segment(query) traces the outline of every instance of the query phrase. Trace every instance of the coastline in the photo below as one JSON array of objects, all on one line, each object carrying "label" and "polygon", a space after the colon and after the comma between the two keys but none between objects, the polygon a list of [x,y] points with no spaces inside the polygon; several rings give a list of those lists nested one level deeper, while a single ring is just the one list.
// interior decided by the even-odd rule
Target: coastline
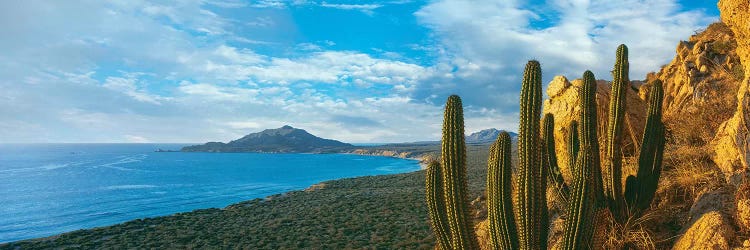
[{"label": "coastline", "polygon": [[[194,213],[206,210],[226,210],[250,202],[257,200],[263,200],[265,201],[282,197],[295,193],[316,191],[325,189],[330,182],[343,181],[354,179],[366,178],[378,176],[384,176],[406,174],[417,172],[424,169],[425,165],[420,157],[401,157],[392,155],[378,154],[359,154],[347,152],[338,152],[333,154],[370,156],[394,158],[416,161],[420,168],[404,172],[367,175],[338,178],[320,181],[309,186],[267,195],[262,197],[258,197],[235,202],[222,207],[212,207],[200,208],[192,210],[163,215],[141,217],[118,223],[92,227],[78,229],[46,236],[10,241],[0,242],[0,249],[5,249],[5,247],[18,243],[29,242],[54,240],[60,237],[82,231],[95,231],[118,226],[144,220],[152,220],[177,216],[187,213]],[[317,155],[330,153],[283,153],[286,154],[313,154]],[[270,154],[266,152],[249,152],[247,153]]]}]

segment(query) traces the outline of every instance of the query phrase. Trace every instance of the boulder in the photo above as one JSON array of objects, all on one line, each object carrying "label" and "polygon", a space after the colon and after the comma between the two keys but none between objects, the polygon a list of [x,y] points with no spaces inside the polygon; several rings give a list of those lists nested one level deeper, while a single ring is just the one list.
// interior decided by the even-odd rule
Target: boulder
[{"label": "boulder", "polygon": [[690,226],[680,238],[676,242],[673,248],[676,250],[689,249],[693,250],[706,249],[718,250],[723,249],[731,249],[731,243],[735,236],[735,233],[731,225],[723,215],[718,212],[713,211],[704,214]]}]

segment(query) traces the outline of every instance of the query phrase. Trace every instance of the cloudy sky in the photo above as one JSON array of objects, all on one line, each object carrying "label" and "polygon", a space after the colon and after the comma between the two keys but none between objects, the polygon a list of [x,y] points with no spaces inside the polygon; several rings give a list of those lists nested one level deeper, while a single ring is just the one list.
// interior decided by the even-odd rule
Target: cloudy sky
[{"label": "cloudy sky", "polygon": [[47,1],[0,1],[0,142],[186,142],[227,141],[252,132],[289,124],[320,136],[351,142],[400,142],[439,139],[443,103],[449,94],[459,94],[464,99],[467,133],[490,127],[517,131],[518,99],[522,67],[529,58],[541,61],[545,82],[560,74],[575,78],[589,68],[601,79],[609,79],[616,46],[622,42],[630,47],[631,79],[639,79],[672,59],[677,42],[719,18],[715,1],[679,0],[532,0],[372,0],[263,0],[255,1],[211,0],[152,1],[135,0]]}]

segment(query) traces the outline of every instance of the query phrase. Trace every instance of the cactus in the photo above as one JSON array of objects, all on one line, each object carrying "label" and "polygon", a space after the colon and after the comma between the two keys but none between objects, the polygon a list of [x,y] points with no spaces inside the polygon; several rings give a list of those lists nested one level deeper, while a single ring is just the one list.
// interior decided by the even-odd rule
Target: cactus
[{"label": "cactus", "polygon": [[511,195],[511,176],[512,172],[511,159],[511,142],[510,135],[506,132],[502,132],[491,146],[488,162],[487,189],[487,200],[489,224],[489,241],[490,249],[518,249],[518,237],[512,208]]},{"label": "cactus", "polygon": [[441,151],[441,161],[443,182],[444,196],[446,208],[447,219],[449,226],[451,238],[451,246],[455,249],[476,249],[478,245],[470,218],[467,206],[468,200],[467,194],[466,165],[466,152],[465,145],[463,112],[461,99],[457,95],[453,95],[448,98],[445,109],[442,138]]},{"label": "cactus", "polygon": [[661,119],[662,115],[662,104],[664,91],[660,80],[655,80],[652,84],[649,99],[648,115],[643,136],[643,142],[638,162],[639,168],[636,176],[629,176],[626,182],[626,196],[628,205],[634,214],[648,208],[654,196],[657,186],[661,171],[665,139],[665,128]]},{"label": "cactus", "polygon": [[576,162],[577,166],[570,200],[570,206],[567,212],[567,218],[564,225],[563,240],[562,249],[570,250],[579,249],[592,249],[591,242],[592,241],[595,205],[594,199],[593,170],[599,167],[593,164],[594,155],[598,153],[593,151],[590,147],[585,147],[579,153]]},{"label": "cactus", "polygon": [[576,173],[576,159],[579,151],[580,143],[578,135],[579,135],[578,123],[575,120],[571,122],[569,130],[568,147],[568,156],[569,160],[568,164],[568,168],[572,173]]},{"label": "cactus", "polygon": [[581,148],[585,148],[592,151],[591,157],[592,165],[592,175],[594,192],[594,196],[597,203],[597,207],[605,207],[601,176],[601,172],[599,154],[599,149],[597,133],[597,124],[596,97],[597,85],[594,74],[590,71],[586,71],[583,75],[583,84],[580,103],[581,103],[580,132],[580,138]]},{"label": "cactus", "polygon": [[621,147],[622,139],[622,132],[626,108],[626,93],[629,82],[628,73],[629,69],[628,56],[628,50],[625,45],[621,45],[617,48],[616,55],[616,62],[612,73],[613,77],[609,110],[606,151],[606,156],[604,164],[605,172],[603,176],[603,191],[608,206],[618,222],[623,223],[627,213],[623,196],[621,183],[622,177],[622,151]]},{"label": "cactus", "polygon": [[556,195],[557,204],[560,209],[564,211],[568,206],[569,189],[565,182],[558,166],[557,161],[554,138],[554,117],[550,114],[546,114],[542,120],[542,141],[544,145],[543,150],[544,160],[543,164],[547,166],[549,176],[548,181],[551,183]]},{"label": "cactus", "polygon": [[[564,198],[567,203],[565,228],[562,249],[588,249],[593,247],[593,232],[595,228],[595,214],[605,214],[609,210],[620,223],[648,207],[654,195],[660,174],[665,140],[661,112],[663,96],[662,82],[654,81],[650,97],[649,113],[638,162],[638,174],[627,176],[624,193],[620,185],[622,173],[621,136],[624,117],[628,65],[626,46],[618,47],[618,57],[615,69],[605,156],[605,180],[602,175],[597,128],[596,92],[597,84],[593,73],[587,70],[583,75],[583,84],[581,92],[581,112],[579,122],[570,123],[570,137],[568,141],[569,167],[574,177],[572,188],[566,186],[558,167],[553,135],[554,127],[554,117],[548,113],[542,121],[544,126],[540,128],[541,98],[541,68],[537,61],[529,61],[524,72],[520,98],[520,121],[518,142],[519,160],[515,185],[515,212],[511,206],[510,136],[503,132],[491,147],[488,162],[487,190],[490,243],[491,248],[512,249],[547,249],[548,222],[546,204],[546,186],[548,182],[552,183],[559,197]],[[453,95],[448,98],[445,109],[441,150],[441,163],[431,162],[427,171],[427,202],[432,226],[435,231],[439,247],[445,249],[477,249],[478,245],[467,210],[466,155],[462,106],[460,97]]]},{"label": "cactus", "polygon": [[516,220],[519,236],[519,248],[524,249],[546,249],[546,239],[541,240],[541,228],[546,227],[548,221],[544,220],[542,210],[546,208],[546,180],[541,180],[542,174],[541,153],[539,140],[541,104],[542,93],[541,70],[539,62],[532,60],[527,63],[524,73],[520,98],[520,123],[518,141],[519,162],[518,166],[516,192]]},{"label": "cactus", "polygon": [[444,194],[442,186],[442,172],[438,161],[435,160],[428,163],[426,171],[426,197],[431,225],[435,233],[439,248],[440,249],[452,249],[450,244],[451,238],[448,229],[447,215],[445,209],[445,205],[443,196]]}]

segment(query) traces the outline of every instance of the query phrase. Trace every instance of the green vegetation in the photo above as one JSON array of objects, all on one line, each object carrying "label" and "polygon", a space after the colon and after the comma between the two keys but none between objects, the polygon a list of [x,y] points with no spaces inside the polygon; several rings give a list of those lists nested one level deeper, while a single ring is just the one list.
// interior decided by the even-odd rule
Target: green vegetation
[{"label": "green vegetation", "polygon": [[[116,225],[71,232],[52,237],[11,243],[0,245],[0,249],[70,249],[74,248],[93,249],[109,248],[114,249],[141,248],[170,249],[220,249],[235,248],[258,249],[298,249],[303,248],[326,249],[433,249],[436,242],[430,228],[425,200],[425,179],[424,170],[411,173],[353,178],[324,182],[324,188],[313,191],[295,191],[262,199],[256,199],[229,206],[223,209],[207,209],[161,217],[135,220]],[[469,197],[478,197],[484,190],[488,144],[480,145],[467,145],[467,175]],[[401,151],[416,152],[423,154],[437,153],[441,148],[436,144],[381,146]]]}]

